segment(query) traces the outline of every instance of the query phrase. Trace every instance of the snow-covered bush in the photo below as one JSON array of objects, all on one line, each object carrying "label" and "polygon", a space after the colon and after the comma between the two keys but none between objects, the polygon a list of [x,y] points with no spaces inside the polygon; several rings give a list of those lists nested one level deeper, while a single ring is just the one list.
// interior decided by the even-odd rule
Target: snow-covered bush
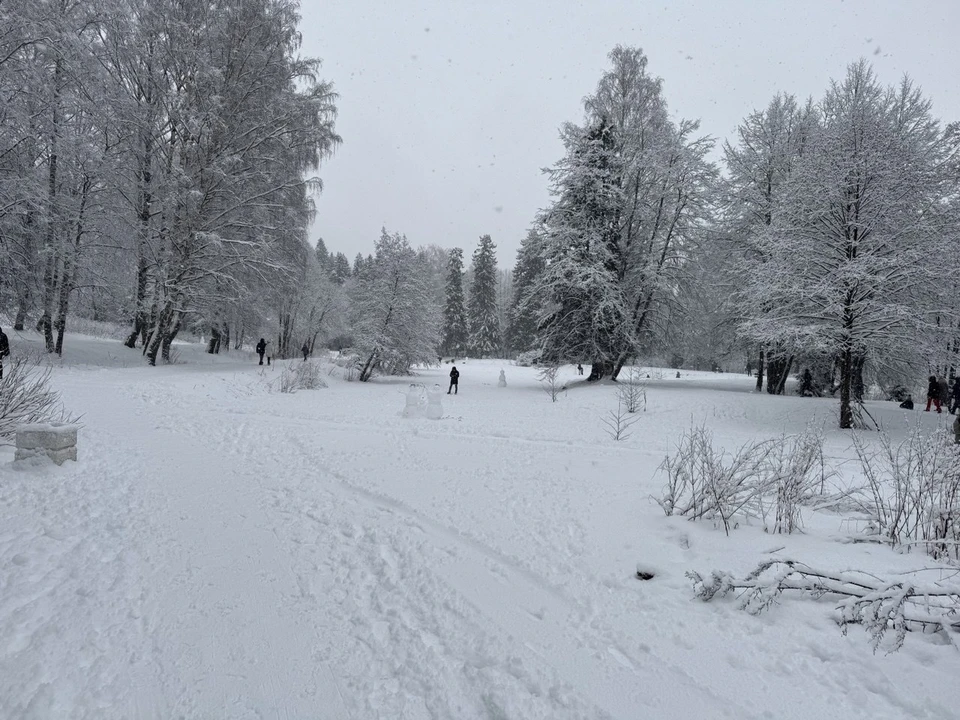
[{"label": "snow-covered bush", "polygon": [[678,445],[676,455],[666,458],[659,468],[668,476],[663,498],[658,501],[667,515],[681,515],[693,519],[709,519],[722,524],[727,535],[736,522],[735,517],[742,514],[759,516],[761,491],[758,480],[764,476],[764,471],[774,447],[770,440],[746,444],[733,453],[714,447],[712,434],[702,425],[685,432]]},{"label": "snow-covered bush", "polygon": [[769,454],[762,485],[762,504],[766,495],[775,494],[774,509],[776,513],[772,532],[789,534],[801,526],[801,508],[815,499],[824,495],[827,480],[835,474],[827,469],[823,449],[822,429],[810,427],[799,435],[791,436],[784,435],[774,443],[774,450]]},{"label": "snow-covered bush", "polygon": [[326,388],[328,383],[323,379],[320,365],[312,361],[298,362],[283,368],[279,380],[279,389],[281,393],[293,393],[300,389],[304,390]]},{"label": "snow-covered bush", "polygon": [[956,562],[960,561],[960,451],[943,432],[926,432],[918,421],[903,442],[895,444],[885,432],[880,434],[880,450],[872,450],[859,435],[854,435],[854,443],[867,484],[862,494],[862,508],[871,517],[871,529],[878,539],[895,547],[911,548],[919,544],[934,558]]},{"label": "snow-covered bush", "polygon": [[523,367],[535,366],[540,363],[541,354],[541,350],[531,350],[519,354],[514,361],[515,365]]},{"label": "snow-covered bush", "polygon": [[51,371],[49,367],[43,367],[22,357],[4,362],[4,374],[0,384],[0,444],[12,444],[17,426],[24,424],[47,422],[69,422],[75,419],[66,414],[61,405],[59,393],[52,388],[50,383]]},{"label": "snow-covered bush", "polygon": [[719,522],[727,533],[736,525],[737,516],[761,518],[765,522],[771,508],[775,514],[773,532],[790,533],[799,528],[801,507],[824,493],[827,479],[834,473],[826,469],[822,448],[823,438],[820,432],[809,429],[800,435],[761,440],[745,444],[732,453],[714,446],[712,434],[701,425],[684,433],[673,457],[667,457],[658,469],[667,474],[667,484],[659,503],[667,515],[680,515],[693,519],[707,519]]}]

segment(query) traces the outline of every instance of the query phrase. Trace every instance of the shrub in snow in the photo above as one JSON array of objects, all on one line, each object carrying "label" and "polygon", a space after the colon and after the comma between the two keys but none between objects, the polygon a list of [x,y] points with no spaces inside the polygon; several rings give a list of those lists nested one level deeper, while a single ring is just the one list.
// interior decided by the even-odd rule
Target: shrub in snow
[{"label": "shrub in snow", "polygon": [[561,392],[566,391],[566,386],[561,383],[558,376],[559,368],[555,366],[550,366],[542,369],[538,374],[538,378],[543,388],[551,398],[552,402],[556,402]]},{"label": "shrub in snow", "polygon": [[541,350],[533,350],[531,351],[524,352],[518,355],[514,362],[518,366],[527,367],[539,364],[541,355]]},{"label": "shrub in snow", "polygon": [[72,422],[61,406],[59,393],[52,389],[50,383],[51,371],[49,367],[41,367],[22,358],[17,358],[12,361],[8,359],[4,364],[4,374],[0,384],[0,443],[12,444],[17,426],[24,424],[55,422]]},{"label": "shrub in snow", "polygon": [[620,401],[628,413],[633,413],[646,410],[646,384],[644,376],[636,367],[632,367],[625,377],[622,373],[618,381],[618,393]]},{"label": "shrub in snow", "polygon": [[319,364],[312,361],[305,361],[286,366],[282,371],[279,380],[279,389],[281,393],[293,393],[304,388],[304,390],[326,388],[327,384],[323,378]]},{"label": "shrub in snow", "polygon": [[631,416],[631,412],[628,408],[621,394],[618,393],[617,409],[609,411],[606,416],[601,418],[601,421],[606,428],[608,435],[616,441],[624,440],[629,437],[629,433],[630,427],[640,418]]},{"label": "shrub in snow", "polygon": [[824,496],[826,483],[835,473],[827,469],[823,449],[823,435],[820,429],[808,428],[805,432],[794,436],[783,436],[774,442],[773,450],[768,456],[765,477],[761,479],[762,488],[761,503],[764,507],[763,516],[767,518],[765,497],[773,493],[774,524],[772,530],[776,533],[791,533],[801,526],[801,508],[816,499]]},{"label": "shrub in snow", "polygon": [[880,450],[872,450],[859,435],[854,435],[854,443],[867,484],[861,495],[861,508],[871,516],[871,528],[876,539],[895,547],[911,548],[920,544],[933,558],[955,562],[960,561],[960,452],[946,432],[925,432],[919,420],[902,442],[894,444],[886,433],[880,433]]},{"label": "shrub in snow", "polygon": [[800,526],[800,508],[824,492],[827,479],[833,474],[826,469],[822,448],[823,438],[818,431],[808,430],[801,434],[747,443],[733,452],[714,447],[712,434],[700,425],[684,433],[673,457],[667,457],[658,469],[667,474],[667,484],[659,503],[667,515],[680,515],[693,519],[708,519],[721,524],[728,535],[738,516],[766,519],[771,509],[775,511],[774,533],[791,533]]},{"label": "shrub in snow", "polygon": [[714,571],[707,579],[695,572],[688,572],[686,576],[693,581],[696,596],[706,602],[732,593],[740,596],[741,608],[755,615],[775,604],[784,591],[794,591],[817,598],[829,595],[837,599],[837,621],[844,633],[849,624],[860,624],[871,634],[875,651],[879,648],[888,630],[894,630],[895,638],[889,650],[894,651],[901,647],[908,631],[940,631],[949,641],[952,633],[960,633],[960,585],[952,586],[941,583],[926,586],[908,581],[888,582],[858,571],[832,572],[819,570],[802,563],[789,560],[772,560],[764,562],[743,578],[736,578],[729,572]]}]

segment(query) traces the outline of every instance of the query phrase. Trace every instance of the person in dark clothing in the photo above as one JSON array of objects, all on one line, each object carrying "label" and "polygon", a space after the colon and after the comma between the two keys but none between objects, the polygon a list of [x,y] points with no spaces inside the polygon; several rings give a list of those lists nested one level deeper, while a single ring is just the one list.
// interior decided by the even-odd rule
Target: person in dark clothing
[{"label": "person in dark clothing", "polygon": [[266,342],[264,338],[261,338],[256,346],[256,351],[259,356],[259,365],[263,365],[264,356],[266,349]]},{"label": "person in dark clothing", "polygon": [[582,364],[578,363],[577,366],[578,375],[583,375],[583,369]]},{"label": "person in dark clothing", "polygon": [[813,380],[811,372],[808,367],[802,374],[798,389],[798,394],[803,397],[811,397],[814,395]]},{"label": "person in dark clothing", "polygon": [[908,395],[906,399],[898,406],[903,409],[907,409],[911,410],[914,409],[914,403],[911,395]]},{"label": "person in dark clothing", "polygon": [[931,375],[928,380],[928,386],[927,401],[925,411],[930,412],[931,402],[935,407],[938,413],[942,413],[940,395],[941,397],[941,391],[940,384],[935,376]]},{"label": "person in dark clothing", "polygon": [[3,379],[3,359],[10,355],[9,342],[7,337],[0,328],[0,379]]},{"label": "person in dark clothing", "polygon": [[951,392],[949,409],[952,414],[956,413],[959,408],[960,410],[960,376],[954,378],[954,383]]},{"label": "person in dark clothing", "polygon": [[458,394],[458,381],[460,373],[454,365],[449,373],[450,379],[450,386],[448,390],[448,394],[451,394],[452,390],[454,394]]},{"label": "person in dark clothing", "polygon": [[301,349],[303,356],[304,362],[307,361],[309,353],[309,345],[307,341],[305,341]]}]

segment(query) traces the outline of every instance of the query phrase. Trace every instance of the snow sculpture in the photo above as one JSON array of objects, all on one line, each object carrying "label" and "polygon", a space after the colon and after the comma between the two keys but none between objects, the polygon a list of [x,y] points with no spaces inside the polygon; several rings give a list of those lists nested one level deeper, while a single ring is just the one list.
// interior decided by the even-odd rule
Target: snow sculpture
[{"label": "snow sculpture", "polygon": [[435,384],[428,394],[428,399],[426,411],[426,418],[440,420],[443,413],[441,399],[443,394],[440,385]]},{"label": "snow sculpture", "polygon": [[405,405],[402,415],[405,417],[416,417],[420,415],[421,388],[415,384],[411,384],[407,393]]},{"label": "snow sculpture", "polygon": [[507,385],[505,375],[505,371],[501,369],[498,382],[498,387],[506,387]]},{"label": "snow sculpture", "polygon": [[58,465],[62,465],[67,459],[77,461],[77,440],[78,426],[64,423],[39,423],[22,425],[16,428],[16,442],[15,461],[21,461],[45,455]]}]

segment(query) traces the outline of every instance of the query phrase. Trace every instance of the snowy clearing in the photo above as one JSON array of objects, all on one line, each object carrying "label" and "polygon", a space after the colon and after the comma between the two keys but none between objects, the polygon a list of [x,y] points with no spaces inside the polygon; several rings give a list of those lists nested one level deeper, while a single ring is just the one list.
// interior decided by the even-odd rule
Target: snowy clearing
[{"label": "snowy clearing", "polygon": [[[756,718],[956,718],[960,653],[940,636],[912,633],[897,654],[873,653],[868,635],[857,626],[842,636],[828,599],[788,598],[758,617],[739,611],[736,600],[697,601],[685,572],[720,569],[743,573],[773,555],[836,570],[861,569],[886,577],[926,567],[925,582],[946,575],[926,556],[836,541],[859,528],[841,514],[804,512],[805,533],[774,537],[751,525],[731,532],[664,514],[653,499],[663,488],[655,469],[691,422],[704,421],[725,446],[803,429],[813,417],[825,425],[827,454],[850,484],[859,479],[849,435],[836,429],[836,400],[755,395],[751,377],[656,370],[648,382],[647,407],[627,440],[614,442],[599,419],[616,405],[615,386],[587,387],[569,366],[560,371],[568,387],[554,404],[536,381],[537,370],[498,361],[462,361],[459,395],[443,397],[444,419],[401,418],[410,378],[378,378],[369,384],[346,383],[331,364],[326,389],[286,394],[271,390],[283,365],[259,369],[249,352],[207,357],[197,345],[176,345],[185,364],[154,368],[115,341],[72,336],[53,378],[68,410],[82,415],[78,463],[17,468],[11,448],[0,448],[0,713],[2,718]],[[868,403],[871,414],[903,434],[916,417],[889,403]],[[414,382],[446,384],[447,365],[420,371]],[[41,341],[29,333],[10,339],[16,354]],[[953,418],[924,414],[930,427]],[[638,567],[655,574],[649,582],[636,579]],[[501,368],[509,386],[496,387]]]}]

